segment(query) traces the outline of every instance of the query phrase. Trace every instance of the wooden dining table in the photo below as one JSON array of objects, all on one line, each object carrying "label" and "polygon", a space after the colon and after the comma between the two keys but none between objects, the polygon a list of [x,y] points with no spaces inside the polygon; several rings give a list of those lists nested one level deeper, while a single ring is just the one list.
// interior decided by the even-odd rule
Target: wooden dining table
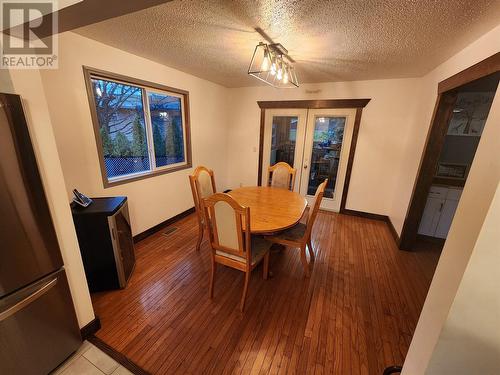
[{"label": "wooden dining table", "polygon": [[233,190],[227,193],[242,205],[250,208],[250,228],[252,233],[257,234],[272,234],[290,228],[299,222],[307,206],[307,202],[305,198],[299,194],[282,188],[253,186],[255,187],[242,187]]}]

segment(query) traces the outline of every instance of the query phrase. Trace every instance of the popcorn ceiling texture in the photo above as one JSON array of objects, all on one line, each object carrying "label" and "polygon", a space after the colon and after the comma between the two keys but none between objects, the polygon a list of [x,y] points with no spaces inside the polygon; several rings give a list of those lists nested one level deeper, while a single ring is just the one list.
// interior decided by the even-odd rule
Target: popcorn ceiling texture
[{"label": "popcorn ceiling texture", "polygon": [[407,0],[301,1],[297,0],[269,1],[184,1],[177,0],[78,29],[77,33],[87,37],[228,87],[256,86],[259,82],[246,74],[255,45],[264,39],[253,29],[260,26],[270,37],[284,45],[295,60],[300,83],[415,77],[423,75],[483,34],[495,27],[500,22],[500,0]]}]

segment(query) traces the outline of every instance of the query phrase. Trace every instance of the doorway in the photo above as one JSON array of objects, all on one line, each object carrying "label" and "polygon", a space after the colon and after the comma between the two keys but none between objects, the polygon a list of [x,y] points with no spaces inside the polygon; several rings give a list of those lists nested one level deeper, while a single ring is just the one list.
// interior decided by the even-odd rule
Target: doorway
[{"label": "doorway", "polygon": [[300,193],[311,203],[317,188],[328,177],[328,183],[321,206],[322,209],[341,213],[345,207],[357,136],[359,130],[362,108],[368,103],[369,99],[358,99],[356,100],[295,101],[285,102],[259,102],[262,111],[261,116],[260,150],[259,157],[259,185],[268,185],[268,177],[267,170],[269,166],[281,161],[293,166],[297,171],[293,190]]},{"label": "doorway", "polygon": [[[292,108],[290,109],[273,109],[266,112],[264,135],[264,143],[263,170],[267,170],[267,167],[281,161],[293,166],[297,171],[295,185],[293,189],[302,195],[311,203],[318,186],[328,177],[328,182],[321,205],[322,209],[339,212],[341,200],[341,194],[345,180],[349,150],[350,141],[351,143],[356,109],[310,109]],[[267,184],[268,176],[264,173],[261,181],[263,185]]]},{"label": "doorway", "polygon": [[410,204],[402,230],[399,249],[413,250],[421,240],[430,241],[443,245],[449,230],[479,142],[500,79],[500,55],[498,53],[440,83],[438,89],[438,96],[432,122]]}]

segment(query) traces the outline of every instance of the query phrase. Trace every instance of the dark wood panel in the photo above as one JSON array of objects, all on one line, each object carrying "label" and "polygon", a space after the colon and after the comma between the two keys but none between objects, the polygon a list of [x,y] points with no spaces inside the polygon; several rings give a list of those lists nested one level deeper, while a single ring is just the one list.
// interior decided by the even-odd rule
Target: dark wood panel
[{"label": "dark wood panel", "polygon": [[239,313],[238,304],[242,289],[242,273],[226,267],[219,267],[213,302],[207,297],[210,265],[208,242],[203,241],[200,252],[195,251],[197,228],[194,214],[175,223],[178,230],[169,235],[157,233],[138,243],[136,270],[125,290],[92,294],[93,304],[103,326],[96,336],[145,370],[154,374],[290,373],[359,374],[380,374],[389,365],[403,363],[440,253],[424,249],[418,252],[402,252],[398,250],[386,223],[359,217],[320,212],[313,233],[313,245],[317,254],[310,279],[303,277],[299,254],[295,248],[271,254],[271,267],[274,277],[263,281],[259,269],[252,273],[245,313]]},{"label": "dark wood panel", "polygon": [[117,351],[97,337],[96,336],[92,336],[88,338],[89,343],[90,342],[119,363],[124,367],[129,370],[136,375],[149,375],[149,372],[146,371],[122,354]]},{"label": "dark wood panel", "polygon": [[352,137],[349,154],[344,183],[341,200],[340,209],[340,213],[344,213],[345,209],[352,171],[355,153],[361,120],[362,112],[362,108],[357,108],[355,118]]},{"label": "dark wood panel", "polygon": [[[104,4],[102,0],[85,0],[61,9],[55,12],[58,22],[56,33],[60,33],[113,18],[172,1],[173,0],[144,0],[140,1],[130,0],[107,0]],[[37,19],[41,19],[40,26],[36,28],[37,37],[42,39],[53,34],[52,24],[50,21],[51,13]],[[28,22],[3,31],[7,34],[22,36],[26,39],[30,33],[21,32],[30,26]],[[36,20],[29,22],[34,26]]]},{"label": "dark wood panel", "polygon": [[261,109],[282,108],[302,108],[317,109],[340,108],[364,108],[368,103],[372,99],[326,99],[324,100],[295,100],[273,101],[257,101],[258,104]]},{"label": "dark wood panel", "polygon": [[265,120],[265,109],[261,108],[260,120],[259,141],[259,146],[258,177],[257,186],[261,186],[263,169],[262,170],[263,162],[263,154],[264,142]]},{"label": "dark wood panel", "polygon": [[418,175],[414,187],[408,211],[403,225],[399,247],[403,250],[411,250],[415,242],[419,224],[426,204],[428,194],[432,184],[447,131],[449,122],[453,113],[453,108],[456,101],[457,95],[456,91],[451,91],[438,95],[432,119],[431,126],[428,133],[425,147],[420,164]]},{"label": "dark wood panel", "polygon": [[100,319],[96,316],[93,320],[80,329],[80,333],[83,341],[89,338],[95,334],[101,327]]},{"label": "dark wood panel", "polygon": [[500,71],[500,52],[497,53],[466,69],[442,81],[438,85],[438,93],[443,93],[447,91],[455,89],[461,86],[481,78]]}]

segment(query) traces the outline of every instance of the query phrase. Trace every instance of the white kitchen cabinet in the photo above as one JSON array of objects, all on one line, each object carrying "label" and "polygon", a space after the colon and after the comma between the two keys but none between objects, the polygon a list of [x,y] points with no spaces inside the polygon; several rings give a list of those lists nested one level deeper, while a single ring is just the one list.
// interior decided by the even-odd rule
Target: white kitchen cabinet
[{"label": "white kitchen cabinet", "polygon": [[451,188],[439,186],[432,186],[428,196],[427,202],[424,211],[420,224],[418,232],[420,234],[433,237],[446,238],[459,202],[462,189],[458,188]]}]

